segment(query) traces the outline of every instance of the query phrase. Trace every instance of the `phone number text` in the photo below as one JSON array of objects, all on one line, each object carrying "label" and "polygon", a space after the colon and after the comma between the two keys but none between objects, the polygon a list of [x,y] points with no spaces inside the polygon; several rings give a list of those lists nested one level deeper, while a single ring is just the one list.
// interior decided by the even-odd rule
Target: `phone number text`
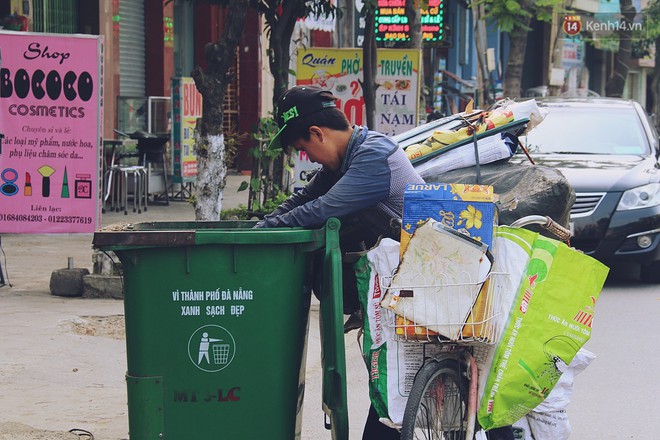
[{"label": "phone number text", "polygon": [[0,221],[17,222],[39,222],[46,221],[50,223],[59,223],[82,224],[91,224],[93,221],[92,217],[80,216],[74,216],[52,215],[46,216],[35,214],[0,214]]}]

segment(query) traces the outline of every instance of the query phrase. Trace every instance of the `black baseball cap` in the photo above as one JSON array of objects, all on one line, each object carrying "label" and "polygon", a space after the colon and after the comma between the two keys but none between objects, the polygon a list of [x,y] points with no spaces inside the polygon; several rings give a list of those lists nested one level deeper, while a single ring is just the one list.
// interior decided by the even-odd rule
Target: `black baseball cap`
[{"label": "black baseball cap", "polygon": [[294,86],[282,94],[278,101],[277,116],[276,120],[279,130],[269,144],[268,149],[280,141],[284,132],[288,127],[290,122],[328,108],[336,107],[336,97],[329,91],[316,86]]}]

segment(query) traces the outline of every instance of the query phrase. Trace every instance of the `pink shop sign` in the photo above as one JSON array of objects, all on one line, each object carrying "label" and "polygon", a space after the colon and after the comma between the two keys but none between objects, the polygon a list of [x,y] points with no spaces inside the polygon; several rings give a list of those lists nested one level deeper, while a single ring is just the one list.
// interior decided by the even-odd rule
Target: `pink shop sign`
[{"label": "pink shop sign", "polygon": [[4,134],[0,159],[0,233],[90,233],[98,228],[100,221],[100,154],[102,143],[102,78],[103,42],[101,36],[63,35],[0,31],[0,47],[2,58],[0,69],[0,133]]}]

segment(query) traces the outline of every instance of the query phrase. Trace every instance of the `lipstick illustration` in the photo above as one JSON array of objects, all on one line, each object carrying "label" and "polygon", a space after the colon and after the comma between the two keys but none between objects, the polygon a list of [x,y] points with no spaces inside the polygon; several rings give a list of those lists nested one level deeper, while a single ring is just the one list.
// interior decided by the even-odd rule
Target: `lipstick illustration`
[{"label": "lipstick illustration", "polygon": [[50,177],[56,170],[46,164],[38,169],[39,174],[41,174],[43,179],[42,180],[42,197],[50,197]]},{"label": "lipstick illustration", "polygon": [[29,172],[26,172],[25,182],[24,191],[24,196],[32,196],[32,190],[31,177]]}]

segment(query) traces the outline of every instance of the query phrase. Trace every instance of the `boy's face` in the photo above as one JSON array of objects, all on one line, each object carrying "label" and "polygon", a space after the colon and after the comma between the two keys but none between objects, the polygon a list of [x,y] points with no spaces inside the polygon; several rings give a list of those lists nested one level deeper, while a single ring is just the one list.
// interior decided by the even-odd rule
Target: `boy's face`
[{"label": "boy's face", "polygon": [[334,171],[338,170],[341,165],[341,161],[343,157],[342,153],[345,149],[346,145],[341,146],[341,142],[334,130],[328,129],[324,127],[312,126],[309,129],[309,140],[300,138],[292,142],[291,146],[298,151],[304,151],[312,162],[318,163],[325,166]]}]

